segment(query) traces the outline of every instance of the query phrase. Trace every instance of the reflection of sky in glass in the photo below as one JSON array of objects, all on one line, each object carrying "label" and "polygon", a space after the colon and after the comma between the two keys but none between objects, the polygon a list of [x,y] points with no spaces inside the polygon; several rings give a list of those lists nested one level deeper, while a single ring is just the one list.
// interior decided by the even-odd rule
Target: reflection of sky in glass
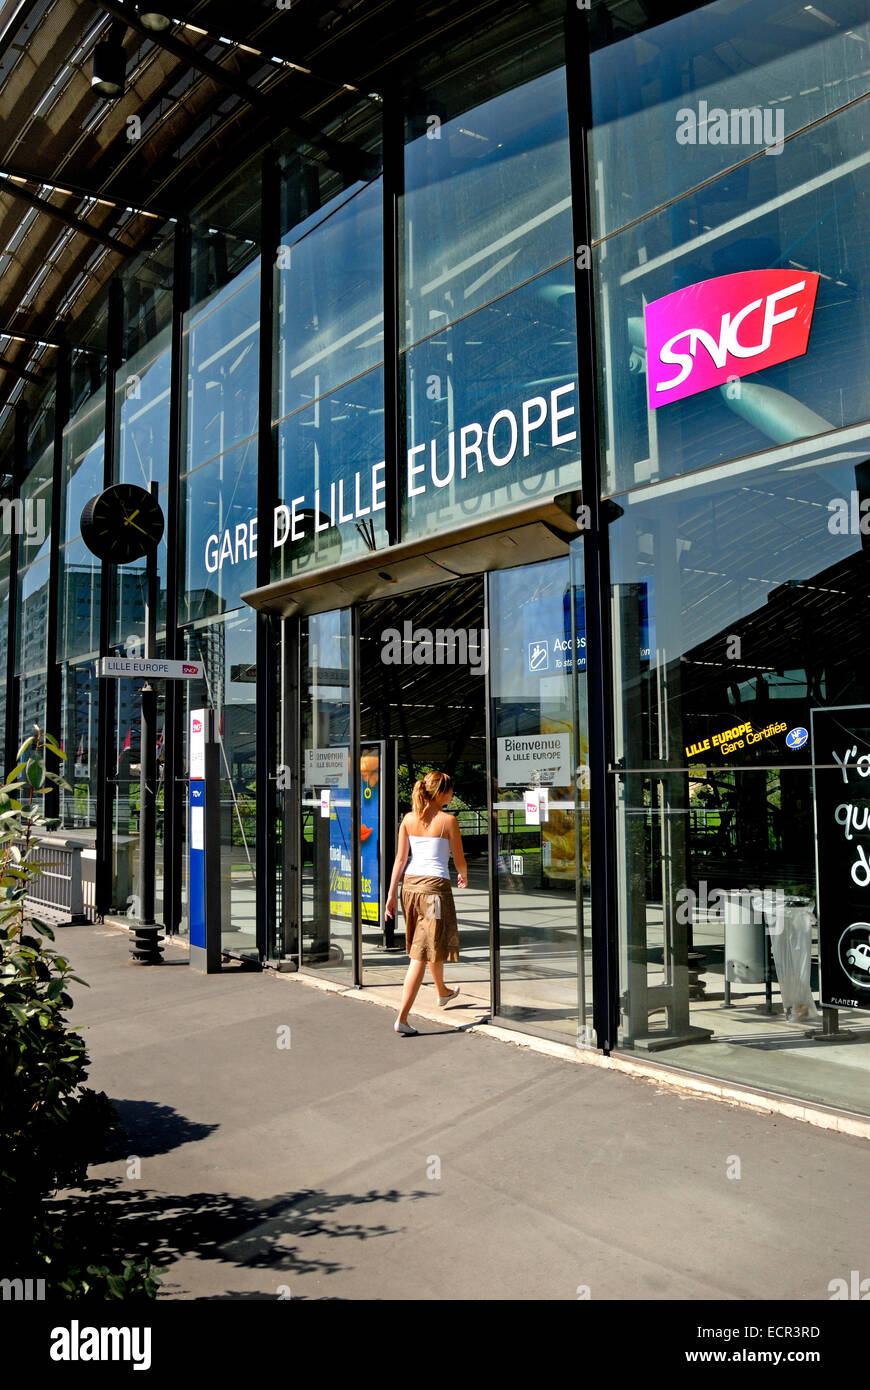
[{"label": "reflection of sky in glass", "polygon": [[284,237],[284,245],[289,248],[289,263],[279,268],[280,357],[279,370],[280,394],[279,417],[283,417],[379,363],[383,357],[383,200],[382,180],[346,190]]},{"label": "reflection of sky in glass", "polygon": [[406,147],[405,172],[406,192],[402,202],[405,229],[406,313],[403,343],[414,342],[466,314],[529,277],[571,255],[573,249],[564,69],[557,69],[444,123],[436,140],[421,136]]},{"label": "reflection of sky in glass", "polygon": [[[863,552],[860,534],[835,534],[829,529],[831,500],[838,497],[848,501],[858,486],[855,469],[870,456],[870,433],[851,449],[806,451],[816,456],[812,462],[750,468],[744,463],[709,472],[696,481],[674,486],[664,495],[638,493],[625,515],[611,526],[611,563],[613,584],[631,584],[652,579],[655,587],[655,630],[673,653],[685,653],[713,636],[734,632],[736,624],[762,613],[771,602],[781,601],[782,591],[795,583],[807,604],[831,601],[822,596],[842,594],[842,604],[854,602],[849,586],[836,578],[835,567]],[[678,564],[666,579],[662,568],[667,558],[653,537],[672,534]]]},{"label": "reflection of sky in glass", "polygon": [[187,468],[192,469],[207,460],[218,456],[242,440],[256,434],[258,413],[259,257],[235,279],[216,293],[188,317],[188,447]]},{"label": "reflection of sky in glass", "polygon": [[[864,211],[870,187],[870,152],[866,148],[867,113],[862,105],[833,117],[788,144],[782,156],[760,158],[738,176],[729,175],[612,239],[596,276],[600,305],[602,371],[611,386],[607,491],[618,492],[640,483],[755,454],[772,444],[800,439],[870,418],[870,379],[865,369],[867,342],[866,304],[870,295],[870,261],[864,229]],[[744,378],[738,387],[714,387],[650,412],[647,406],[643,306],[681,288],[723,275],[767,267],[792,270],[798,283],[804,269],[821,274],[806,353]],[[728,306],[735,315],[745,304]]]},{"label": "reflection of sky in glass", "polygon": [[[760,147],[676,142],[677,112],[688,108],[698,113],[700,100],[707,100],[709,109],[780,108],[785,136],[824,116],[868,90],[870,37],[867,0],[843,0],[837,7],[837,21],[824,19],[824,3],[814,9],[795,0],[728,0],[667,21],[592,54],[593,129],[590,155],[597,172],[597,195],[592,204],[596,237],[610,231],[736,163]],[[774,179],[776,165],[789,163],[788,145],[784,153],[756,160],[752,178]],[[638,177],[638,150],[643,150],[643,177]]]}]

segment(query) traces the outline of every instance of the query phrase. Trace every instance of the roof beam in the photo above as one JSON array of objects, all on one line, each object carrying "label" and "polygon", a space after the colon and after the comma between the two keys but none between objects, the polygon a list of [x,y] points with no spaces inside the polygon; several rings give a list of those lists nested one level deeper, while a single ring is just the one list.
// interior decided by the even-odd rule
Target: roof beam
[{"label": "roof beam", "polygon": [[0,171],[0,194],[7,193],[18,198],[37,210],[59,221],[83,235],[124,256],[132,255],[137,249],[113,237],[73,214],[32,193]]},{"label": "roof beam", "polygon": [[43,385],[46,379],[42,376],[33,373],[1,356],[0,357],[0,370],[6,371],[15,375],[34,385]]},{"label": "roof beam", "polygon": [[[93,4],[218,84],[224,86],[253,108],[275,115],[275,106],[272,98],[243,79],[236,76],[186,43],[182,42],[169,30],[154,32],[144,26],[135,11],[120,0],[90,0]],[[344,174],[359,178],[372,177],[371,158],[357,147],[327,136],[308,121],[287,111],[285,97],[280,110],[284,126],[321,153],[322,162]]]},{"label": "roof beam", "polygon": [[136,205],[135,200],[129,199],[122,195],[109,195],[92,188],[87,188],[83,185],[51,174],[40,174],[16,164],[4,164],[0,169],[0,175],[15,180],[22,180],[40,186],[50,187],[54,192],[67,195],[93,199],[120,210],[128,210],[158,220],[167,220],[178,215],[159,208],[144,208]]}]

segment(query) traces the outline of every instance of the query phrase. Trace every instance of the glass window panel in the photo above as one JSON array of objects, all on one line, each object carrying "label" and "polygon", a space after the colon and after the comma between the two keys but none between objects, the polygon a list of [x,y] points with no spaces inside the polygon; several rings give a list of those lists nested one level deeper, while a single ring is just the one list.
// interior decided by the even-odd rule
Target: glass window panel
[{"label": "glass window panel", "polygon": [[60,815],[63,828],[95,828],[96,822],[97,772],[98,685],[91,663],[69,664],[62,666],[62,723],[61,738],[68,758],[63,766],[63,776],[71,785],[72,791],[60,791]]},{"label": "glass window panel", "polygon": [[[8,543],[3,537],[0,541],[0,670],[5,678],[8,655],[8,632],[10,585],[10,565],[11,555]],[[0,702],[0,758],[5,764],[5,741],[8,712],[8,695],[6,700]]]},{"label": "glass window panel", "polygon": [[[585,659],[574,661],[583,627],[576,600],[572,619],[572,579],[568,558],[493,573],[489,576],[491,727],[496,744],[495,812],[498,823],[497,866],[501,1014],[585,1041],[586,944],[582,934],[584,888],[589,872],[588,790],[578,790],[574,771],[578,761],[588,761]],[[526,813],[526,791],[546,787],[547,801],[537,825]]]},{"label": "glass window panel", "polygon": [[[60,550],[60,588],[63,606],[60,640],[60,653],[62,660],[89,654],[99,654],[99,624],[101,583],[100,562],[78,538]],[[127,572],[125,566],[117,571],[121,577]]]},{"label": "glass window panel", "polygon": [[[327,394],[344,382],[362,375],[383,360],[383,193],[382,178],[367,183],[357,182],[339,193],[284,235],[278,265],[280,331],[279,346],[279,417],[283,417]],[[285,176],[291,183],[303,176],[298,167]]]},{"label": "glass window panel", "polygon": [[[835,440],[802,444],[630,494],[610,531],[613,594],[616,758],[617,850],[624,1044],[643,1049],[666,1047],[674,1064],[857,1111],[867,1110],[865,1069],[835,1052],[808,1064],[804,1030],[819,1024],[818,935],[826,926],[818,914],[814,812],[812,710],[870,705],[870,668],[862,656],[870,608],[870,549],[860,525],[870,493],[870,431],[841,431]],[[840,1024],[859,1031],[870,1023],[870,1010],[843,1011]]]},{"label": "glass window panel", "polygon": [[[863,209],[870,190],[870,140],[864,104],[831,118],[787,145],[781,157],[763,157],[682,199],[678,204],[615,237],[600,248],[597,272],[601,356],[607,424],[606,491],[620,492],[636,484],[689,472],[729,458],[758,453],[770,445],[805,438],[870,418],[870,383],[863,365],[867,354],[870,265],[863,228]],[[679,289],[735,272],[776,268],[792,271],[797,285],[808,270],[820,276],[806,353],[652,409],[648,406],[644,306]],[[757,307],[740,327],[741,345],[751,347],[763,342],[762,309]],[[743,308],[747,295],[724,306],[734,315]],[[691,362],[711,360],[706,347],[699,345]],[[743,370],[743,359],[729,358]],[[679,329],[692,326],[681,318]]]},{"label": "glass window panel", "polygon": [[257,257],[256,263],[218,291],[184,318],[188,367],[187,466],[190,470],[225,452],[240,442],[256,436],[258,415],[259,261]]},{"label": "glass window panel", "polygon": [[181,606],[180,621],[184,622],[242,606],[241,594],[256,586],[256,556],[258,543],[257,508],[257,442],[255,438],[203,466],[182,480],[185,520],[186,583]]},{"label": "glass window panel", "polygon": [[71,541],[79,535],[81,512],[88,501],[103,490],[104,473],[105,393],[102,387],[70,421],[64,430],[63,459],[65,486],[62,540]]},{"label": "glass window panel", "polygon": [[570,263],[539,277],[404,354],[409,458],[403,505],[403,539],[448,529],[478,515],[510,509],[576,486],[580,480],[576,340],[573,269]]},{"label": "glass window panel", "polygon": [[20,497],[23,505],[21,515],[24,529],[21,538],[19,565],[24,566],[48,557],[50,545],[50,532],[53,514],[53,444],[49,444],[37,458],[20,487]]},{"label": "glass window panel", "polygon": [[185,741],[191,709],[210,708],[219,711],[220,741],[221,947],[226,951],[256,955],[256,745],[256,613],[248,609],[185,630],[185,656],[204,664],[204,680],[185,682]]},{"label": "glass window panel", "polygon": [[429,97],[421,94],[409,122],[411,137],[405,151],[405,191],[401,204],[404,232],[404,293],[406,303],[402,345],[413,344],[569,256],[573,248],[565,80],[561,66],[528,80],[521,67],[510,75],[515,85],[483,102],[477,101],[479,74],[462,73]]},{"label": "glass window panel", "polygon": [[274,579],[335,563],[386,545],[383,380],[383,368],[379,368],[283,421],[278,428],[280,496],[285,510],[276,517],[273,534],[266,542],[277,541],[272,551],[272,571]]},{"label": "glass window panel", "polygon": [[[301,823],[302,869],[301,959],[303,967],[316,968],[349,985],[353,980],[351,901],[350,758],[350,678],[351,640],[350,610],[344,609],[300,619],[300,677],[302,720],[302,778]],[[321,814],[321,794],[327,787],[313,780],[313,768],[331,760],[313,756],[314,750],[331,750],[347,757],[347,776],[339,771],[331,778],[329,816]]]},{"label": "glass window panel", "polygon": [[[594,128],[590,140],[591,161],[596,173],[596,196],[592,202],[595,236],[601,237],[732,166],[752,153],[827,115],[870,90],[867,55],[870,44],[870,7],[867,0],[838,0],[837,5],[812,7],[801,0],[720,0],[594,51],[591,69]],[[757,161],[765,167],[788,161],[786,151]],[[759,116],[732,122],[731,113],[754,110]],[[771,166],[753,171],[763,179],[779,174]],[[638,177],[638,151],[643,150],[643,177]],[[728,112],[724,127],[715,113]],[[628,17],[620,13],[620,35]]]}]

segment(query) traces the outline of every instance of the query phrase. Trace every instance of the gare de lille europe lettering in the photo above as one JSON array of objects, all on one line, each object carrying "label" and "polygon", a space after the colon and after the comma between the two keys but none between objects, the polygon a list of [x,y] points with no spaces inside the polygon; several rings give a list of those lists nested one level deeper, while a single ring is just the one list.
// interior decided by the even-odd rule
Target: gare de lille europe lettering
[{"label": "gare de lille europe lettering", "polygon": [[[530,455],[532,444],[547,441],[553,448],[575,441],[578,431],[563,429],[563,423],[576,414],[576,401],[566,404],[562,398],[576,391],[575,381],[549,391],[549,396],[535,396],[523,401],[518,412],[505,408],[495,413],[486,428],[476,421],[449,432],[440,454],[437,439],[411,447],[407,453],[407,496],[426,494],[430,486],[439,489],[486,472],[488,467],[499,469]],[[280,550],[288,541],[302,541],[311,522],[315,534],[385,509],[385,461],[380,462],[347,478],[335,480],[326,487],[315,489],[311,500],[304,494],[274,508],[273,547]],[[205,540],[205,567],[209,574],[221,570],[226,562],[231,565],[257,557],[257,517]]]}]

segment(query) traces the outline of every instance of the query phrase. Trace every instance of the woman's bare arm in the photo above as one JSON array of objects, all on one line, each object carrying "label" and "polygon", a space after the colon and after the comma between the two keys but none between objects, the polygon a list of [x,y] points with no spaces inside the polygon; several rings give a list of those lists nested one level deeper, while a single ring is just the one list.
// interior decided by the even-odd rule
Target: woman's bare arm
[{"label": "woman's bare arm", "polygon": [[462,888],[467,887],[468,871],[458,821],[455,816],[450,816],[449,837],[453,859],[457,869],[458,877],[458,887]]},{"label": "woman's bare arm", "polygon": [[410,844],[404,816],[399,831],[397,852],[393,868],[385,910],[385,918],[395,918],[397,902],[397,890],[399,881],[404,871],[410,852]]}]

